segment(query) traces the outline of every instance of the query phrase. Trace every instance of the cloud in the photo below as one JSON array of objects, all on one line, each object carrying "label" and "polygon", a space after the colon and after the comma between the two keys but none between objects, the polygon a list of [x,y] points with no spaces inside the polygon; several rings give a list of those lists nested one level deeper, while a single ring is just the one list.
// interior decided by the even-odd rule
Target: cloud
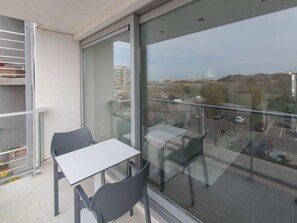
[{"label": "cloud", "polygon": [[206,71],[206,75],[204,75],[208,78],[209,78],[213,79],[218,77],[215,73],[214,69],[210,69]]}]

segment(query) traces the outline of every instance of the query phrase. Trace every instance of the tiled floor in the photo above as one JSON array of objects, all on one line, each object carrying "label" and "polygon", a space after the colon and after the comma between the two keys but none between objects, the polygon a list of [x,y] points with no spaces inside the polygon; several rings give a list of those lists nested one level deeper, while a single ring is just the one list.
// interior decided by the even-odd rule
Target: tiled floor
[{"label": "tiled floor", "polygon": [[201,182],[194,180],[194,187],[196,202],[194,206],[191,206],[190,199],[188,179],[187,175],[180,173],[170,180],[165,186],[164,194],[174,201],[205,222],[214,223],[280,223],[297,223],[297,205],[293,202],[297,195],[296,190],[259,177],[254,177],[254,182],[248,181],[248,174],[234,167],[230,166],[219,178],[214,184],[207,188]]},{"label": "tiled floor", "polygon": [[[43,165],[41,169],[42,173],[34,177],[30,176],[25,177],[15,182],[0,186],[0,222],[3,223],[69,223],[74,222],[73,203],[73,189],[68,183],[66,179],[59,181],[60,200],[60,214],[54,218],[53,209],[53,189],[52,162],[47,163],[49,164]],[[140,206],[140,209],[134,208],[134,214],[131,218],[128,214],[113,222],[124,223],[138,223],[145,222],[145,218]],[[92,178],[83,182],[83,186],[86,191],[90,193],[93,191],[93,183]],[[158,222],[153,216],[152,218],[152,222]]]},{"label": "tiled floor", "polygon": [[[297,205],[294,204],[294,199],[297,195],[296,190],[259,177],[255,177],[255,181],[251,182],[247,180],[248,174],[236,168],[231,166],[224,172],[214,184],[207,188],[204,183],[194,180],[194,189],[196,196],[196,202],[194,206],[191,206],[187,175],[179,173],[173,178],[165,184],[164,194],[181,206],[205,222],[214,223],[280,223],[297,223]],[[15,182],[0,187],[0,222],[3,223],[64,223],[73,222],[73,190],[65,179],[59,183],[60,197],[60,215],[53,217],[53,197],[52,166],[50,162],[42,167],[42,174],[33,177],[29,176]],[[131,223],[136,222],[145,222],[144,214],[140,211],[135,209],[135,213],[133,217],[126,215],[114,222],[127,222]],[[93,183],[91,178],[87,181],[83,182],[83,188],[91,194],[93,190]]]}]

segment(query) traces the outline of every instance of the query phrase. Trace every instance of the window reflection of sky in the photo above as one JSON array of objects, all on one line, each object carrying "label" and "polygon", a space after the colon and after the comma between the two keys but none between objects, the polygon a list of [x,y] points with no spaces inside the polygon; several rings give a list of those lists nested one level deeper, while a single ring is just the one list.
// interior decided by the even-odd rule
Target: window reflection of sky
[{"label": "window reflection of sky", "polygon": [[113,64],[116,65],[121,65],[130,66],[130,43],[121,41],[117,41],[113,43]]},{"label": "window reflection of sky", "polygon": [[295,23],[297,19],[297,8],[286,10],[219,27],[196,33],[152,44],[147,46],[147,69],[149,80],[178,79],[216,79],[229,74],[244,74],[288,72],[297,72],[297,62],[296,64],[297,46],[296,42],[297,36],[297,31]]}]

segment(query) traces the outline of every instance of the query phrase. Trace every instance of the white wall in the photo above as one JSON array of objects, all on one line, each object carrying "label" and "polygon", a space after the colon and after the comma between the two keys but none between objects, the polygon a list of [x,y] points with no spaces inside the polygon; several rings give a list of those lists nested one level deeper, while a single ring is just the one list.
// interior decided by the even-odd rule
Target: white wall
[{"label": "white wall", "polygon": [[45,107],[50,110],[44,115],[44,142],[45,158],[50,158],[50,149],[51,139],[54,132],[58,132],[69,131],[80,127],[80,61],[79,54],[80,50],[79,46],[79,42],[73,40],[73,36],[37,29],[36,32],[36,107]]}]

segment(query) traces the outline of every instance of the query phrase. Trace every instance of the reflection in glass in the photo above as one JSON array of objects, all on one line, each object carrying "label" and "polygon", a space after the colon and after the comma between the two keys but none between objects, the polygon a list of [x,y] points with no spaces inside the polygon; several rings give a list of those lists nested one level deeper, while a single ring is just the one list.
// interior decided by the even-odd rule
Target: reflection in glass
[{"label": "reflection in glass", "polygon": [[[89,127],[94,136],[94,139],[99,142],[112,138],[116,138],[130,145],[131,141],[131,87],[130,78],[131,74],[130,65],[130,46],[129,33],[126,33],[103,42],[84,49],[84,111],[85,125]],[[127,170],[125,164],[121,165],[123,170]]]},{"label": "reflection in glass", "polygon": [[[150,161],[153,168],[150,177],[150,184],[162,194],[197,217],[207,222],[295,222],[297,218],[297,207],[293,204],[297,186],[297,142],[296,127],[297,114],[295,73],[297,69],[296,56],[297,47],[296,43],[297,33],[294,22],[297,18],[296,8],[289,9],[222,26],[210,26],[212,15],[198,22],[207,22],[208,29],[204,30],[188,24],[192,24],[193,9],[201,3],[197,2],[143,24],[141,28],[141,33],[143,58],[142,107],[146,109],[142,117],[142,138],[145,161]],[[205,131],[209,132],[203,140],[203,157],[199,152],[192,156],[191,144],[195,144],[192,139],[200,139]],[[174,15],[189,15],[178,21],[179,26],[175,26],[176,31],[172,33],[170,20],[174,23]],[[157,27],[162,27],[162,33]],[[192,148],[198,149],[197,145]]]}]

